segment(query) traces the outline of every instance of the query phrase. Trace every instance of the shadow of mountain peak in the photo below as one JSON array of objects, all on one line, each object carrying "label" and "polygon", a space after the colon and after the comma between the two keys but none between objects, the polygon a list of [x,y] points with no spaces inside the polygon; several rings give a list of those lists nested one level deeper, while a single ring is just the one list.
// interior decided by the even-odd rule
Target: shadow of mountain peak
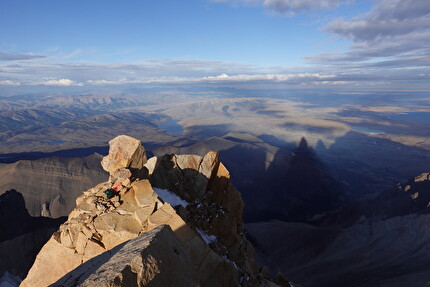
[{"label": "shadow of mountain peak", "polygon": [[21,229],[32,219],[26,208],[24,199],[23,195],[14,189],[10,189],[12,190],[7,190],[4,194],[0,195],[0,231],[1,229],[0,238],[0,242],[10,239],[22,233]]},{"label": "shadow of mountain peak", "polygon": [[305,137],[302,137],[297,148],[297,150],[302,151],[308,151],[309,149],[309,147],[307,141]]},{"label": "shadow of mountain peak", "polygon": [[[30,216],[25,206],[25,201],[23,195],[19,192],[14,189],[11,189],[0,195],[0,219],[7,218],[11,216],[15,216],[18,214],[24,217],[30,217]],[[0,225],[1,223],[3,221],[0,221]]]},{"label": "shadow of mountain peak", "polygon": [[299,158],[301,160],[307,160],[305,161],[311,160],[316,164],[321,167],[321,168],[326,169],[326,168],[322,162],[322,161],[318,156],[313,148],[309,146],[309,145],[305,137],[302,137],[300,141],[296,147],[293,152],[294,155],[292,160],[293,162],[295,158]]},{"label": "shadow of mountain peak", "polygon": [[62,217],[54,219],[46,217],[32,217],[26,208],[24,198],[22,194],[14,189],[11,189],[0,195],[0,275],[7,271],[22,278],[26,275],[33,263],[37,254],[52,234],[66,219],[66,217]]},{"label": "shadow of mountain peak", "polygon": [[326,152],[328,149],[324,143],[320,138],[317,142],[317,144],[316,144],[314,149],[316,150],[314,151]]},{"label": "shadow of mountain peak", "polygon": [[48,226],[57,226],[65,221],[65,217],[54,219],[43,217],[32,217],[26,208],[24,198],[22,194],[14,189],[11,189],[0,195],[0,242],[11,239],[31,231]]},{"label": "shadow of mountain peak", "polygon": [[[271,193],[269,197],[273,208],[284,215],[277,219],[305,221],[314,215],[336,208],[344,204],[348,195],[347,189],[339,182],[334,177],[331,172],[320,159],[314,151],[309,145],[305,137],[302,137],[291,158],[287,163],[271,165],[267,173],[270,179],[267,183],[267,193]],[[278,163],[277,158],[283,156],[278,152],[275,156],[274,163]]]}]

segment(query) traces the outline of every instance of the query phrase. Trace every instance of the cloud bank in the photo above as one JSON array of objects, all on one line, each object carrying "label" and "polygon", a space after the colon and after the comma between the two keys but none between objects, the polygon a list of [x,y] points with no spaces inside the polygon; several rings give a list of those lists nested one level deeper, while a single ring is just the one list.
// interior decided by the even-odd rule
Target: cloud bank
[{"label": "cloud bank", "polygon": [[270,11],[278,14],[287,15],[293,15],[300,12],[311,10],[320,10],[333,8],[339,6],[340,4],[339,0],[322,0],[318,1],[310,0],[265,0],[260,2],[264,7]]},{"label": "cloud bank", "polygon": [[0,82],[0,86],[7,86],[16,87],[22,85],[18,82],[9,80],[1,80]]},{"label": "cloud bank", "polygon": [[322,10],[334,8],[341,4],[341,0],[232,0],[211,0],[211,2],[222,3],[227,3],[235,6],[240,5],[248,6],[253,5],[261,6],[271,13],[287,16],[291,16],[301,12],[312,10]]},{"label": "cloud bank", "polygon": [[312,57],[306,57],[314,64],[348,64],[363,63],[356,68],[374,67],[411,68],[428,68],[430,64],[430,2],[418,0],[378,0],[368,13],[356,17],[349,20],[339,19],[332,22],[323,29],[327,32],[352,41],[348,52],[340,54],[323,54]]},{"label": "cloud bank", "polygon": [[73,81],[73,80],[62,78],[57,80],[55,79],[48,80],[41,82],[30,83],[30,84],[35,85],[55,86],[83,86],[84,84],[82,83]]},{"label": "cloud bank", "polygon": [[0,61],[11,61],[26,60],[37,59],[41,58],[45,58],[45,56],[29,54],[24,54],[8,53],[0,52]]},{"label": "cloud bank", "polygon": [[[113,64],[65,63],[55,63],[43,60],[24,64],[0,64],[0,85],[17,88],[26,86],[81,87],[123,86],[130,85],[163,84],[192,84],[229,85],[277,84],[293,88],[317,88],[333,86],[341,86],[354,89],[358,87],[367,88],[376,86],[393,88],[397,85],[401,88],[405,83],[423,87],[430,81],[430,72],[419,70],[402,70],[392,69],[393,61],[385,63],[388,67],[384,67],[382,62],[367,64],[371,65],[379,65],[371,69],[355,69],[350,67],[330,68],[325,69],[305,68],[287,69],[280,67],[265,67],[265,68],[219,61],[194,60],[153,59],[137,63]],[[420,63],[426,63],[423,59]]]},{"label": "cloud bank", "polygon": [[430,26],[430,2],[419,0],[379,0],[369,13],[360,17],[355,18],[350,21],[338,20],[333,22],[326,27],[327,31],[352,39],[355,42],[373,42],[383,39],[387,39],[424,32],[429,32],[428,29]]}]

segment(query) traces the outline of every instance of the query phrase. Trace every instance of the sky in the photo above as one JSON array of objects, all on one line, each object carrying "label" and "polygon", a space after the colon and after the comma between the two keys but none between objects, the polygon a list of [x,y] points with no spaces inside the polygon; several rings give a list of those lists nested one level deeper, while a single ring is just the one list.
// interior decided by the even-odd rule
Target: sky
[{"label": "sky", "polygon": [[291,88],[303,87],[319,89],[326,87],[344,89],[371,89],[430,90],[430,1],[422,0],[178,0],[137,1],[85,0],[64,1],[60,0],[2,0],[0,4],[0,88],[17,94],[22,87],[79,87],[93,89],[98,87],[174,83],[190,83],[227,85],[237,83],[282,83]]}]

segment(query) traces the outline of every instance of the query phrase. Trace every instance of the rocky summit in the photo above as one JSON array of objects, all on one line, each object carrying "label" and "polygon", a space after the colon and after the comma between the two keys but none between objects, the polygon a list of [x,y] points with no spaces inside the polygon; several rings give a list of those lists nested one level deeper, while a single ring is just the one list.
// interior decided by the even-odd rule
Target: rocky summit
[{"label": "rocky summit", "polygon": [[[204,156],[171,154],[147,159],[145,149],[139,140],[122,135],[110,141],[109,155],[103,158],[102,166],[110,175],[108,180],[86,191],[76,199],[76,208],[69,214],[68,219],[52,236],[37,256],[35,262],[21,286],[182,286],[278,286],[260,272],[253,255],[254,249],[245,237],[242,217],[243,203],[240,194],[231,183],[229,172],[220,161],[216,152],[209,152]],[[281,285],[290,286],[285,279]]]}]

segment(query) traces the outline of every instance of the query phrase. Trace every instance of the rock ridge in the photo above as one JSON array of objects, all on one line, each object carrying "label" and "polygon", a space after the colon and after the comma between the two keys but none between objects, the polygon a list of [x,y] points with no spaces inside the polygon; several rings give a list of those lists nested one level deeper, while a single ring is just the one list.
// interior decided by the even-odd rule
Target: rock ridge
[{"label": "rock ridge", "polygon": [[[21,286],[60,286],[61,281],[67,286],[90,286],[88,282],[82,285],[69,283],[76,274],[81,274],[78,266],[106,257],[105,264],[108,271],[108,259],[120,256],[121,249],[125,252],[140,242],[147,242],[149,246],[139,250],[157,250],[163,247],[148,242],[155,238],[162,237],[184,255],[183,259],[192,275],[185,275],[191,286],[273,286],[274,283],[266,279],[260,271],[253,257],[254,249],[246,238],[242,219],[243,203],[240,194],[230,182],[230,173],[220,161],[217,152],[209,152],[205,156],[168,154],[160,157],[146,158],[146,152],[140,141],[124,135],[111,139],[109,153],[102,161],[102,166],[110,175],[108,180],[86,191],[76,199],[76,208],[69,214],[68,219],[53,235],[38,254],[35,262]],[[151,269],[164,270],[165,266],[177,266],[176,258],[170,253],[159,252],[159,259],[147,255],[137,256],[141,268],[130,267],[134,264],[124,262],[123,275],[111,276],[113,281],[96,286],[131,286],[124,283],[132,277],[139,286],[156,286],[160,276],[153,276]],[[178,281],[170,273],[165,272],[163,280]],[[106,255],[106,251],[115,254],[112,256]]]}]

